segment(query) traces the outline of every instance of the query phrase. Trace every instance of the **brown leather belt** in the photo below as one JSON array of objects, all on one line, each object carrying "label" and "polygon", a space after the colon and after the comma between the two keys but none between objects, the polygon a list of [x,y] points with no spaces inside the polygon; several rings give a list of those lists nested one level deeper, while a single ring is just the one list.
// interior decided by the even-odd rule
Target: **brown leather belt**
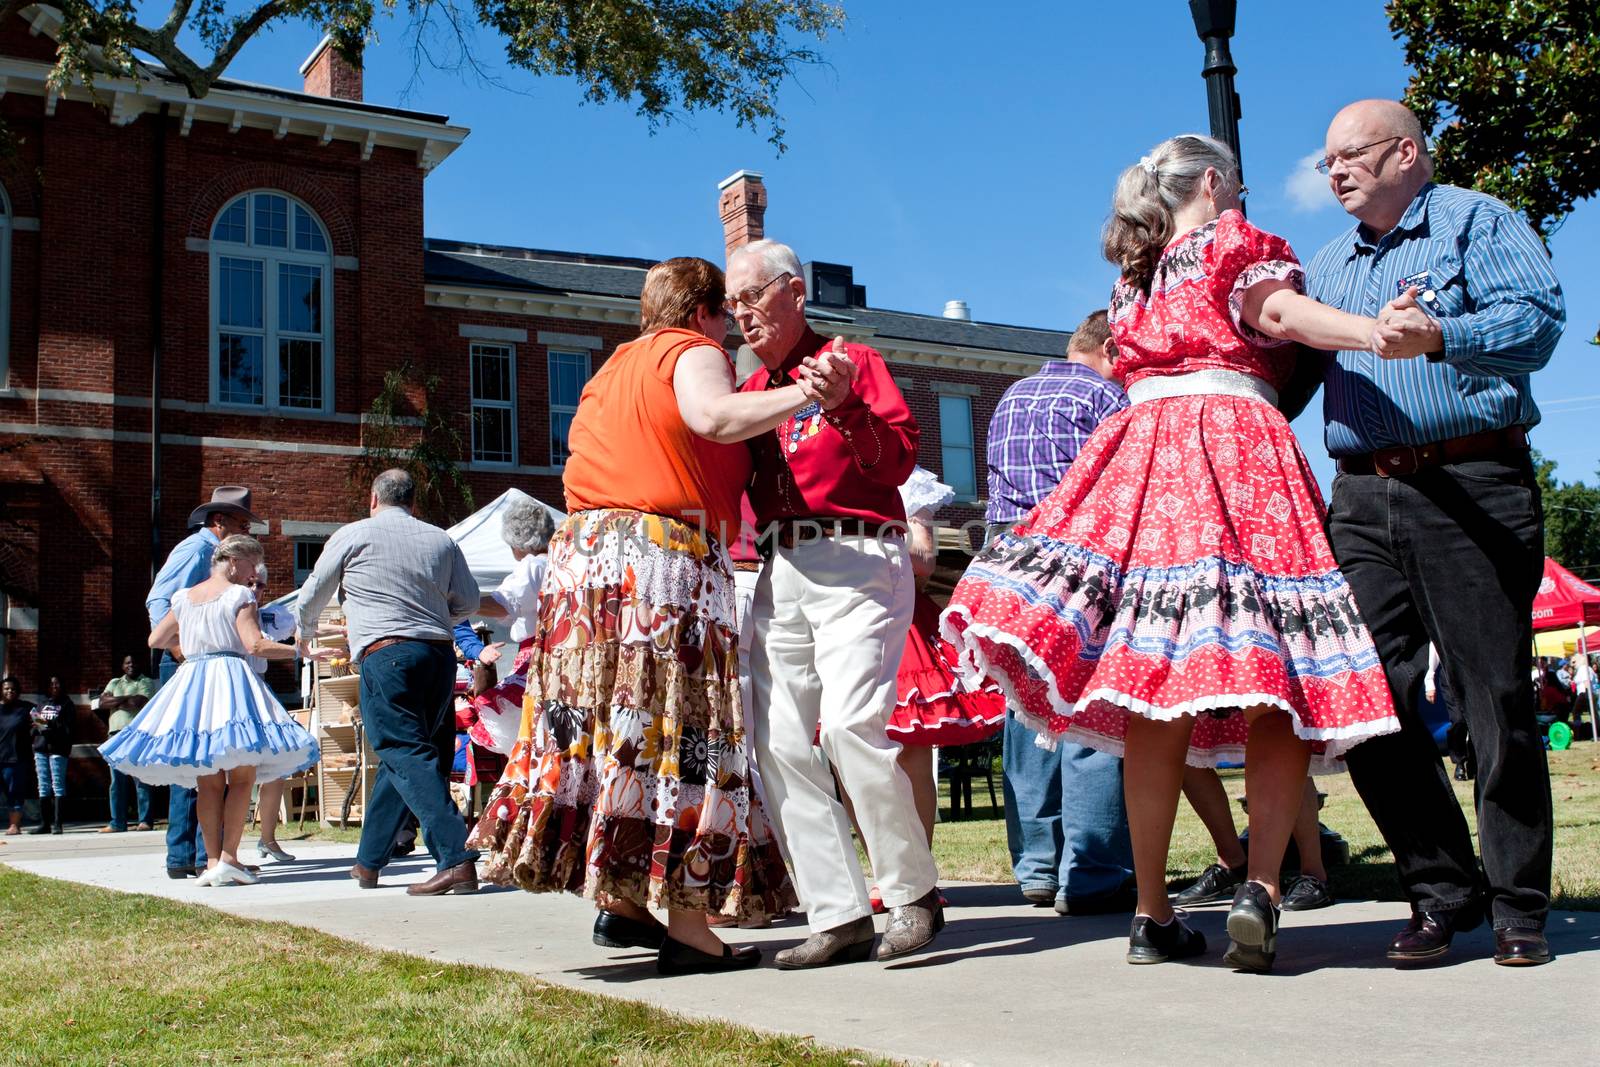
[{"label": "brown leather belt", "polygon": [[413,642],[427,645],[453,653],[454,647],[453,641],[446,639],[428,639],[416,637],[398,636],[386,636],[377,639],[367,645],[362,654],[362,662],[375,651],[405,642]]},{"label": "brown leather belt", "polygon": [[880,523],[861,520],[826,520],[816,519],[795,521],[783,524],[777,530],[776,541],[777,547],[792,548],[830,538],[851,539],[875,539],[884,534],[897,534],[904,537],[908,526],[902,522]]},{"label": "brown leather belt", "polygon": [[1490,459],[1503,459],[1518,463],[1530,447],[1525,427],[1513,426],[1444,440],[1417,446],[1402,446],[1339,459],[1338,468],[1341,473],[1376,475],[1383,477],[1406,476],[1423,469],[1447,464]]},{"label": "brown leather belt", "polygon": [[761,562],[755,561],[735,560],[732,565],[733,570],[739,572],[759,572],[762,567]]}]

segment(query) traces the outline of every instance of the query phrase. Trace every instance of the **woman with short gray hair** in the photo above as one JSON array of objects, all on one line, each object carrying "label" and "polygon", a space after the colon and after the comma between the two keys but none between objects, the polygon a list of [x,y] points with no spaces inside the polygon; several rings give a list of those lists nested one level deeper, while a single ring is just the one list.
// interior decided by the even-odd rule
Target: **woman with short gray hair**
[{"label": "woman with short gray hair", "polygon": [[538,597],[546,569],[546,553],[556,525],[548,508],[531,498],[513,502],[502,515],[502,536],[517,563],[498,588],[481,599],[479,615],[510,619],[510,639],[519,645],[510,673],[494,687],[471,699],[478,718],[467,731],[474,744],[506,756],[515,744],[521,720],[528,664],[531,660],[538,615]]}]

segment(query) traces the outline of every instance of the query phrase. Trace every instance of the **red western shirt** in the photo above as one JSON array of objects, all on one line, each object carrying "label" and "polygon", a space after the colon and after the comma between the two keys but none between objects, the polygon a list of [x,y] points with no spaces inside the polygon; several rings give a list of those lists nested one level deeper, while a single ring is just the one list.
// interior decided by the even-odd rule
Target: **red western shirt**
[{"label": "red western shirt", "polygon": [[[848,396],[835,410],[824,412],[811,403],[774,430],[749,440],[755,467],[748,495],[760,529],[774,522],[807,519],[825,521],[848,519],[874,524],[903,523],[906,519],[899,489],[915,467],[920,431],[881,355],[868,346],[850,344],[845,352],[860,371]],[[833,344],[809,329],[775,372],[762,367],[744,383],[742,390],[751,391],[787,385],[804,356],[818,356]]]}]

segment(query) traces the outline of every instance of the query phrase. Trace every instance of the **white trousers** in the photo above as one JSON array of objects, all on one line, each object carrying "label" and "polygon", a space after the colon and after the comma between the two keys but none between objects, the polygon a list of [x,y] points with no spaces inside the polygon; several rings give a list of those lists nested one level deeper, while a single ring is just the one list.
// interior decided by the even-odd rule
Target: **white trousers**
[{"label": "white trousers", "polygon": [[911,783],[896,761],[901,746],[887,737],[886,726],[896,699],[896,676],[913,610],[914,582],[905,545],[901,539],[826,538],[793,548],[779,548],[762,573],[754,601],[751,667],[756,747],[771,814],[791,863],[798,894],[813,932],[830,929],[872,914],[848,819],[827,767],[812,743],[819,726],[822,749],[851,800],[885,906],[911,904],[934,887],[938,873],[914,806]]}]

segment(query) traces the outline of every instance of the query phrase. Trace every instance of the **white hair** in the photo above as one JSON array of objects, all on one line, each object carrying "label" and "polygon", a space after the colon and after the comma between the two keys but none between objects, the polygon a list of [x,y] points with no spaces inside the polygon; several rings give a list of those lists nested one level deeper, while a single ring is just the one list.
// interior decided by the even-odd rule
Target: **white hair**
[{"label": "white hair", "polygon": [[257,579],[262,582],[266,582],[269,577],[269,573],[267,565],[263,562],[258,562],[256,569]]},{"label": "white hair", "polygon": [[730,255],[730,262],[736,257],[755,257],[763,268],[764,282],[786,273],[800,279],[804,285],[805,279],[800,260],[792,248],[774,240],[762,239],[741,246]]}]

